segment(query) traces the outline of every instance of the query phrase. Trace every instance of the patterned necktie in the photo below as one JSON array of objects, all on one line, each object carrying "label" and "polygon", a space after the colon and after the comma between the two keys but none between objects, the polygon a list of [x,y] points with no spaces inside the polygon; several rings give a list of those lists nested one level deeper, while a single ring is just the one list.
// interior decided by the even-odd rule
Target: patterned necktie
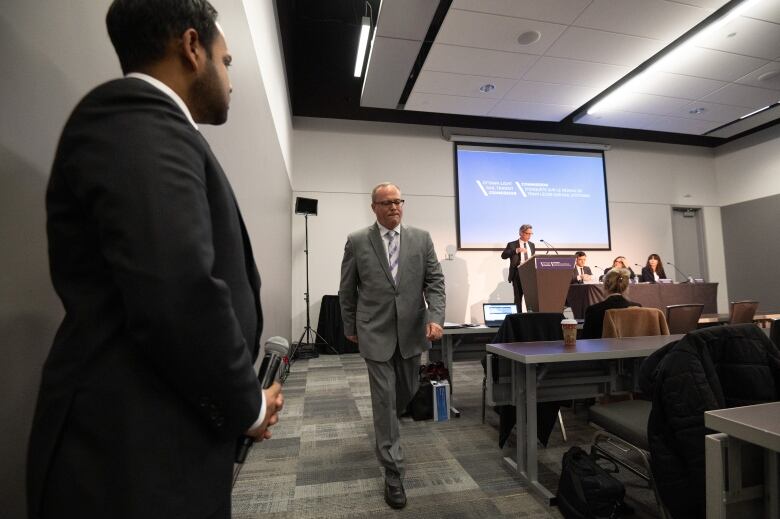
[{"label": "patterned necktie", "polygon": [[395,282],[397,283],[398,263],[398,255],[399,249],[398,244],[396,241],[396,231],[391,230],[386,233],[387,240],[388,256],[389,264],[392,276]]}]

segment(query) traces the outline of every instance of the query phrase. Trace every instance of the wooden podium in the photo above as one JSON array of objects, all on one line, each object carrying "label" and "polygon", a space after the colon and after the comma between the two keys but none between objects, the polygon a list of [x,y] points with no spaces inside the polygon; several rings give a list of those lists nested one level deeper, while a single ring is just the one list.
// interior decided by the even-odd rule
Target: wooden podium
[{"label": "wooden podium", "polygon": [[563,309],[573,274],[575,262],[575,257],[571,255],[534,255],[518,267],[518,272],[522,285],[526,306],[529,312],[549,312],[560,313]]}]

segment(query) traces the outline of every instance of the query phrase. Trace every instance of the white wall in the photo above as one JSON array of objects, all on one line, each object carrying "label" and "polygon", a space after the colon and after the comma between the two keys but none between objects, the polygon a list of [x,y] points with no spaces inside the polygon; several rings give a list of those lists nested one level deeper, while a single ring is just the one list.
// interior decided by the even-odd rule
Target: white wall
[{"label": "white wall", "polygon": [[715,170],[720,198],[719,205],[724,206],[773,195],[780,193],[780,160],[778,160],[778,149],[780,149],[780,124],[766,130],[720,147],[715,151]]},{"label": "white wall", "polygon": [[[393,181],[400,186],[406,200],[404,222],[430,231],[447,279],[448,291],[447,320],[458,322],[481,320],[481,302],[512,300],[512,289],[505,281],[509,262],[500,259],[500,252],[459,251],[454,260],[445,260],[447,247],[456,244],[453,151],[453,144],[443,139],[439,128],[392,124],[300,118],[295,118],[293,138],[294,175],[293,182],[294,195],[319,199],[319,215],[309,219],[310,262],[310,282],[313,326],[316,326],[321,296],[338,292],[340,258],[347,233],[374,221],[370,206],[370,189],[381,181]],[[589,264],[606,268],[617,254],[626,255],[630,262],[644,264],[648,253],[656,252],[666,261],[674,261],[671,227],[671,206],[676,205],[703,207],[711,280],[726,283],[712,150],[694,147],[613,141],[606,157],[613,251],[589,253]],[[303,216],[293,216],[293,321],[295,329],[302,330],[305,321],[303,249]],[[542,214],[534,223],[536,236],[543,237],[544,219]],[[719,298],[719,305],[725,310],[725,296]]]},{"label": "white wall", "polygon": [[[0,8],[0,55],[6,71],[0,75],[0,98],[3,104],[0,131],[0,287],[0,343],[4,349],[0,375],[0,508],[2,517],[25,517],[24,486],[27,438],[43,362],[63,313],[49,279],[45,229],[44,194],[55,147],[64,122],[78,100],[97,84],[120,75],[118,63],[105,30],[104,19],[110,0],[71,0],[67,2],[45,2],[41,0],[9,0]],[[264,335],[287,335],[290,329],[290,298],[291,188],[286,157],[289,150],[289,125],[285,130],[283,107],[289,106],[279,66],[260,69],[241,0],[214,0],[235,61],[230,73],[234,88],[229,122],[221,128],[202,128],[231,180],[248,227],[263,280],[262,296],[266,324]],[[272,10],[262,9],[254,21],[266,28],[275,27]],[[268,93],[266,84],[275,84],[273,96]],[[266,52],[280,54],[278,47]]]}]

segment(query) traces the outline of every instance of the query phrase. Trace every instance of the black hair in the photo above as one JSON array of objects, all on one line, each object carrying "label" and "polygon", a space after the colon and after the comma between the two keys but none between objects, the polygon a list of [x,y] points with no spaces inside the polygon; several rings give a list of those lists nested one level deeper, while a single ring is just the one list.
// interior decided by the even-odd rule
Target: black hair
[{"label": "black hair", "polygon": [[575,257],[580,258],[578,257],[586,256],[586,253],[582,251],[579,251],[575,252]]},{"label": "black hair", "polygon": [[181,36],[186,30],[191,28],[197,31],[200,41],[210,59],[213,42],[218,32],[216,25],[217,11],[207,0],[113,0],[105,19],[110,39],[118,56],[123,73],[137,71],[163,58],[170,41]]}]

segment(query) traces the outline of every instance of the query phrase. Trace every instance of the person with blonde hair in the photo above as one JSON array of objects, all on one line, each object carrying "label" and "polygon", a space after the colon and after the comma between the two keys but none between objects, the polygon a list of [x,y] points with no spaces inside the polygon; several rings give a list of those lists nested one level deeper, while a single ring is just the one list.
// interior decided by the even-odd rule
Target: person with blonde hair
[{"label": "person with blonde hair", "polygon": [[583,339],[601,338],[603,325],[604,316],[607,310],[627,308],[633,306],[641,306],[641,304],[630,301],[626,297],[630,282],[630,270],[623,268],[612,268],[604,277],[603,283],[606,296],[604,301],[594,304],[588,307],[585,312],[585,319],[582,334]]}]

